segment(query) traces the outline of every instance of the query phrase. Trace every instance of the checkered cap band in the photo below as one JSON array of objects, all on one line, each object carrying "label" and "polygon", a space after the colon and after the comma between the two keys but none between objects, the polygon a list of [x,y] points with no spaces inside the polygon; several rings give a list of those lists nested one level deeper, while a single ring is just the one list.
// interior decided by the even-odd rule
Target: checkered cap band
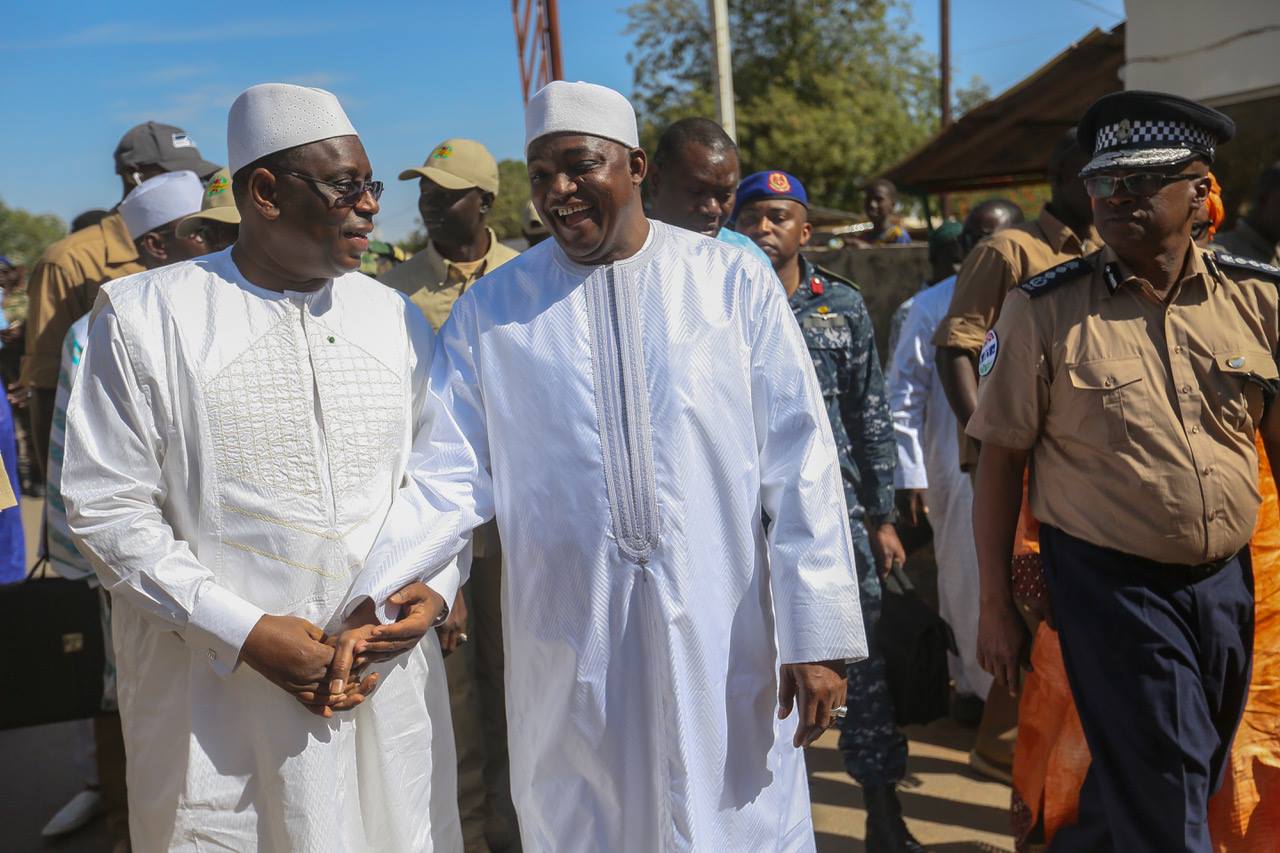
[{"label": "checkered cap band", "polygon": [[1179,121],[1151,120],[1125,121],[1100,127],[1096,134],[1095,153],[1099,154],[1117,148],[1131,149],[1152,147],[1171,148],[1184,147],[1207,152],[1212,157],[1216,138],[1207,129]]}]

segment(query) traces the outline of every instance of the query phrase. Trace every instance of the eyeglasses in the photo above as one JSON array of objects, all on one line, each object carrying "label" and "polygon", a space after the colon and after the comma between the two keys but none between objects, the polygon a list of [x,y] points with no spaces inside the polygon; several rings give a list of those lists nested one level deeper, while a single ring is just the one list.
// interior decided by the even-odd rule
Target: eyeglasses
[{"label": "eyeglasses", "polygon": [[[382,181],[370,180],[331,182],[313,176],[298,172],[286,170],[279,170],[284,174],[289,175],[307,182],[333,207],[353,207],[362,199],[366,192],[370,194],[375,201],[379,200],[385,186]],[[319,191],[316,185],[323,185],[338,191],[338,196],[330,198]]]},{"label": "eyeglasses", "polygon": [[1090,197],[1096,199],[1104,199],[1112,197],[1122,185],[1129,194],[1142,197],[1149,197],[1155,195],[1166,185],[1183,180],[1198,180],[1204,176],[1192,174],[1167,175],[1156,172],[1141,172],[1121,176],[1101,175],[1084,178],[1085,188]]}]

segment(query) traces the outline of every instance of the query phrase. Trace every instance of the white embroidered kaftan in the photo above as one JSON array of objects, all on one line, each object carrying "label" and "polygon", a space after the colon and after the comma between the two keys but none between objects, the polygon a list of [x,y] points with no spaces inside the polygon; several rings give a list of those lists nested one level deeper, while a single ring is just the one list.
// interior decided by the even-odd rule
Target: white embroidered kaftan
[{"label": "white embroidered kaftan", "polygon": [[735,247],[652,221],[649,240],[636,255],[611,265],[577,266],[549,239],[481,280],[458,301],[440,335],[432,371],[430,440],[416,443],[410,471],[421,492],[403,491],[356,587],[377,597],[423,568],[443,563],[462,547],[471,528],[496,513],[504,552],[503,602],[511,781],[526,853],[813,850],[814,843],[803,754],[791,746],[796,720],[776,720],[778,664],[865,656],[865,644],[839,468],[811,360],[775,274],[760,261]]},{"label": "white embroidered kaftan", "polygon": [[[63,483],[72,534],[112,596],[133,850],[344,851],[460,850],[450,747],[433,768],[432,740],[451,741],[443,666],[434,635],[381,669],[385,681],[355,712],[320,719],[246,665],[235,666],[244,639],[263,612],[300,616],[330,631],[394,498],[424,406],[432,333],[418,310],[402,297],[363,275],[345,274],[312,294],[279,294],[249,284],[226,252],[108,283],[99,297],[69,408]],[[452,601],[456,566],[431,580]]]}]

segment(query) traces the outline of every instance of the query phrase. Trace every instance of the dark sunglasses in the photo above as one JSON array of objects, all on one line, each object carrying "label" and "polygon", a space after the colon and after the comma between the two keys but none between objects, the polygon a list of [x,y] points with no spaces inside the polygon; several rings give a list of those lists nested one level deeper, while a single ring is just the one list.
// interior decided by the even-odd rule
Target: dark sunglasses
[{"label": "dark sunglasses", "polygon": [[[279,170],[284,174],[292,176],[308,183],[329,203],[330,207],[351,207],[356,205],[367,191],[375,201],[379,200],[384,190],[383,181],[369,180],[332,182],[299,172],[287,170]],[[329,197],[319,190],[317,185],[323,185],[338,191],[337,197]]]},{"label": "dark sunglasses", "polygon": [[1154,172],[1140,172],[1122,176],[1101,175],[1084,178],[1085,189],[1090,197],[1096,199],[1104,199],[1112,197],[1122,185],[1129,194],[1142,197],[1154,196],[1167,185],[1181,180],[1198,180],[1204,176],[1192,174],[1167,175]]}]

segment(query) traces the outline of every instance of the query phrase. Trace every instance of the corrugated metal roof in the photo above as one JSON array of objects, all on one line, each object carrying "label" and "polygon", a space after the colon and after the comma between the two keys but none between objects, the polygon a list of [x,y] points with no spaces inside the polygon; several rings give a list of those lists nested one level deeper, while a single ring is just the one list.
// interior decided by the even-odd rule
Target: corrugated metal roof
[{"label": "corrugated metal roof", "polygon": [[1095,29],[1025,79],[987,103],[972,110],[881,175],[895,183],[903,192],[924,193],[954,192],[1044,181],[1047,170],[1049,153],[1061,134],[1075,123],[1091,103],[1102,95],[1123,89],[1119,74],[1124,62],[1124,23],[1107,32]]}]

